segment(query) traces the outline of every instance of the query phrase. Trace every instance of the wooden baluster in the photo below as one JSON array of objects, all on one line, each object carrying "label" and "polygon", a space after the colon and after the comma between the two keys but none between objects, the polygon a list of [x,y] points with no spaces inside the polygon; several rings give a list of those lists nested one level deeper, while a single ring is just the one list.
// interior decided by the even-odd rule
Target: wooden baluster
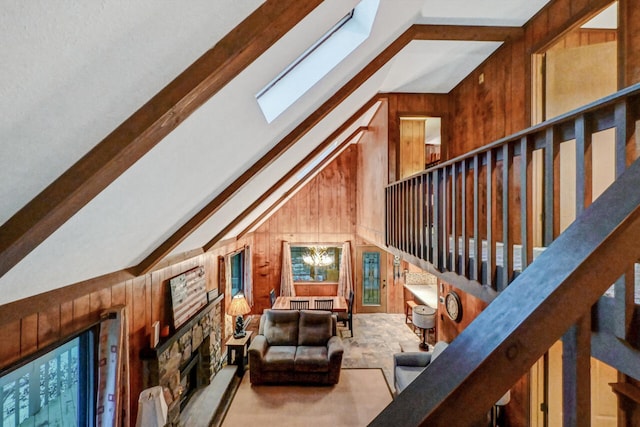
[{"label": "wooden baluster", "polygon": [[481,272],[482,270],[482,249],[479,225],[480,222],[479,201],[480,196],[479,191],[479,179],[480,159],[477,153],[473,158],[473,220],[474,224],[473,226],[474,244],[473,242],[474,264],[472,278],[480,283],[482,282]]},{"label": "wooden baluster", "polygon": [[409,183],[406,179],[403,183],[403,195],[404,217],[404,222],[403,245],[403,251],[409,253],[410,229],[410,207],[409,200],[410,202],[409,189]]},{"label": "wooden baluster", "polygon": [[435,268],[441,271],[443,270],[442,266],[441,241],[442,236],[441,215],[442,203],[440,199],[440,191],[441,181],[440,177],[442,173],[443,169],[436,169],[433,173],[433,225],[434,229],[433,242],[433,264]]},{"label": "wooden baluster", "polygon": [[450,235],[451,228],[450,227],[450,217],[449,186],[450,178],[449,169],[446,165],[442,170],[443,174],[442,179],[442,189],[441,193],[442,199],[442,223],[443,237],[442,244],[443,266],[443,271],[450,271]]},{"label": "wooden baluster", "polygon": [[467,267],[469,259],[468,254],[468,239],[467,214],[467,174],[468,176],[467,160],[466,159],[461,162],[461,204],[460,208],[461,216],[461,238],[462,240],[460,250],[461,250],[460,263],[460,269],[459,274],[468,278],[469,278]]},{"label": "wooden baluster", "polygon": [[495,270],[495,247],[494,222],[495,220],[493,210],[494,205],[493,200],[493,192],[495,173],[495,157],[492,150],[488,150],[486,154],[486,186],[487,190],[486,195],[486,218],[487,228],[486,232],[487,252],[486,271],[486,284],[494,288],[493,278],[493,274]]},{"label": "wooden baluster", "polygon": [[510,176],[512,172],[513,164],[513,150],[510,143],[505,143],[502,147],[502,237],[503,247],[502,278],[498,290],[502,292],[508,285],[513,272],[512,245],[509,230],[510,223],[509,208],[509,198]]},{"label": "wooden baluster", "polygon": [[457,163],[454,163],[451,167],[451,196],[450,209],[451,213],[450,218],[451,223],[450,228],[450,243],[451,247],[450,250],[451,255],[450,258],[450,271],[458,273],[458,249],[457,226]]},{"label": "wooden baluster", "polygon": [[415,177],[411,179],[411,236],[410,253],[415,256],[417,253],[416,247],[417,237],[417,181]]},{"label": "wooden baluster", "polygon": [[532,206],[532,156],[533,150],[527,136],[523,136],[520,141],[520,153],[521,157],[520,164],[520,183],[521,199],[520,204],[521,226],[521,242],[522,246],[521,257],[521,269],[523,272],[532,260],[533,245],[532,232],[532,219],[529,215],[529,210]]},{"label": "wooden baluster", "polygon": [[615,175],[616,179],[624,172],[627,166],[627,147],[630,139],[628,135],[633,133],[627,124],[629,120],[628,115],[627,100],[623,100],[615,105],[614,118],[616,131],[615,142]]},{"label": "wooden baluster", "polygon": [[416,256],[421,259],[423,259],[424,235],[424,175],[422,174],[415,178],[417,184],[416,193],[416,240]]},{"label": "wooden baluster", "polygon": [[433,197],[433,172],[431,172],[426,174],[426,196],[425,223],[427,227],[425,231],[426,235],[426,255],[425,259],[435,265],[433,251],[433,207],[432,203]]},{"label": "wooden baluster", "polygon": [[559,144],[558,137],[553,127],[547,129],[545,138],[544,175],[544,224],[543,243],[545,247],[549,246],[558,234],[559,230],[559,197],[554,190],[559,180]]}]

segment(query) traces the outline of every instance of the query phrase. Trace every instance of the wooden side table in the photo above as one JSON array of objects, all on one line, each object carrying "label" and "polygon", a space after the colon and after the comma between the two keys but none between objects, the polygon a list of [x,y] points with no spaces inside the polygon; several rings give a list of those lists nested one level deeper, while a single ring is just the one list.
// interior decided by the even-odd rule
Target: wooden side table
[{"label": "wooden side table", "polygon": [[226,341],[227,353],[227,362],[229,365],[234,364],[238,366],[237,375],[242,376],[248,361],[248,348],[250,344],[253,331],[246,331],[246,336],[239,338],[235,338],[232,336]]}]

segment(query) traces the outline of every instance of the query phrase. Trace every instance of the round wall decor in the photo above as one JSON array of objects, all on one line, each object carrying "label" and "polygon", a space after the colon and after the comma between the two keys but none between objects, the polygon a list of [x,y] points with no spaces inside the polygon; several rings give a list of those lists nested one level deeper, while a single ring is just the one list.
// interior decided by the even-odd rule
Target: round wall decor
[{"label": "round wall decor", "polygon": [[445,306],[447,314],[452,321],[459,322],[462,317],[462,306],[460,298],[457,293],[453,291],[449,291],[445,297]]}]

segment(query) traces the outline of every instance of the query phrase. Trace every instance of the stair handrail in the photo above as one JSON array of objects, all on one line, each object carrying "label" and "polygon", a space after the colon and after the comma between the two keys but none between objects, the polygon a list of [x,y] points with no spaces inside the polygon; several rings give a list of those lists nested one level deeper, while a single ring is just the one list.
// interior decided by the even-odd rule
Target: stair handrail
[{"label": "stair handrail", "polygon": [[526,374],[532,365],[582,316],[593,306],[605,291],[628,267],[640,257],[640,247],[637,243],[640,229],[640,162],[636,161],[597,199],[527,268],[464,330],[430,366],[426,369],[382,412],[373,421],[369,426],[458,426],[473,425],[515,383]]}]

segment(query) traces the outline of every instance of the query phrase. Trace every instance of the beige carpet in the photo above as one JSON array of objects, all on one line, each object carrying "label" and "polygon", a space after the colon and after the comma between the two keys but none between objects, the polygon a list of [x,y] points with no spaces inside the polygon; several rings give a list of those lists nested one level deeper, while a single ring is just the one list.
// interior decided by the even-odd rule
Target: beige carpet
[{"label": "beige carpet", "polygon": [[250,426],[275,426],[282,427],[305,426],[329,426],[333,427],[344,426],[365,426],[392,401],[392,396],[381,369],[342,369],[339,385],[333,386],[306,386],[298,385],[254,386],[250,384],[248,371],[244,376],[223,423],[223,427]]}]

